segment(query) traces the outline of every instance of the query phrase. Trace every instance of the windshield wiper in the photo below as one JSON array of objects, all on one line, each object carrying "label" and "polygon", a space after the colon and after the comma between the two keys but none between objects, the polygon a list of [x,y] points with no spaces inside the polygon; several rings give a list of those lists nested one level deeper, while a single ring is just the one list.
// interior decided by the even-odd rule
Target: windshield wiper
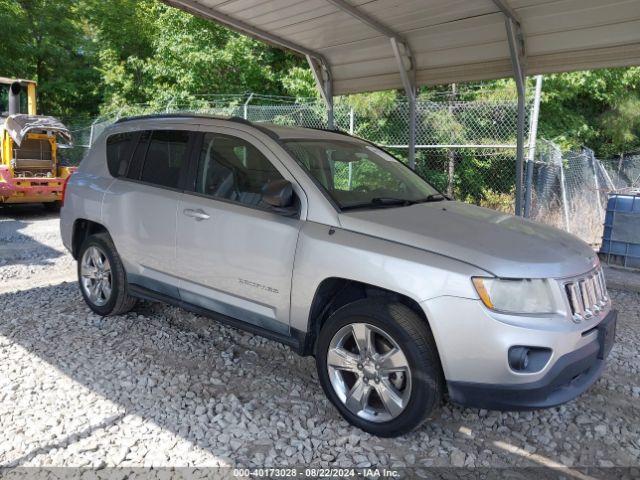
[{"label": "windshield wiper", "polygon": [[367,208],[381,208],[397,206],[409,206],[415,203],[414,201],[405,199],[389,197],[377,197],[370,200],[370,202],[351,205],[349,205],[342,207],[342,210],[347,210]]},{"label": "windshield wiper", "polygon": [[422,199],[416,200],[412,200],[390,197],[379,197],[373,198],[370,202],[344,206],[343,205],[342,210],[348,210],[372,208],[380,208],[400,206],[409,206],[421,203],[440,202],[440,201],[451,200],[451,198],[441,193],[434,193]]},{"label": "windshield wiper", "polygon": [[441,193],[437,193],[429,195],[423,199],[415,201],[414,203],[423,203],[436,202],[448,200],[452,200],[448,196]]}]

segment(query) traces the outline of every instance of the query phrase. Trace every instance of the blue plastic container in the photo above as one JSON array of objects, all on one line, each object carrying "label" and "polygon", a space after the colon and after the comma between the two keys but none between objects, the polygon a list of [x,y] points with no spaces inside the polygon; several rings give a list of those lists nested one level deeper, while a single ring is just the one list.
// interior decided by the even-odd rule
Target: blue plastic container
[{"label": "blue plastic container", "polygon": [[599,254],[602,261],[610,265],[620,266],[628,268],[640,269],[640,194],[631,195],[627,194],[609,194],[602,244]]}]

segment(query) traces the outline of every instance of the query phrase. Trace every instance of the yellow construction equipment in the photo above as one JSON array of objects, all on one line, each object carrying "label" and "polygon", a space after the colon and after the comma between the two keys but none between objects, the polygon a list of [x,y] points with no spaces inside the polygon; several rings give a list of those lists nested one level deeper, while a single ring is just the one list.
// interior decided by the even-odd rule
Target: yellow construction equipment
[{"label": "yellow construction equipment", "polygon": [[75,168],[60,165],[58,151],[60,146],[71,146],[71,135],[66,126],[53,117],[37,115],[36,102],[36,81],[0,77],[0,204],[33,203],[43,203],[51,209],[56,209],[60,206],[65,181],[73,172]]}]

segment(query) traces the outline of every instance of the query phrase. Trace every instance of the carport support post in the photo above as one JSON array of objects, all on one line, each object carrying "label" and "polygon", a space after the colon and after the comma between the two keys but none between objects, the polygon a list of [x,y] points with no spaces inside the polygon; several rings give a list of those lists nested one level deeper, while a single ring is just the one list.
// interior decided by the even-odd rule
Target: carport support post
[{"label": "carport support post", "polygon": [[[355,133],[355,112],[353,107],[351,107],[349,115],[349,133],[352,137]],[[351,190],[353,177],[353,162],[349,162],[348,167],[348,184],[349,190]]]},{"label": "carport support post", "polygon": [[529,137],[529,148],[527,157],[526,168],[525,196],[524,215],[525,218],[530,218],[531,212],[533,173],[536,150],[537,134],[538,127],[543,78],[542,75],[536,75],[536,85],[533,109],[533,112],[531,117]]},{"label": "carport support post", "polygon": [[524,73],[523,62],[524,57],[523,46],[519,25],[516,25],[510,16],[506,16],[505,21],[512,65],[517,88],[518,97],[517,130],[516,165],[515,182],[515,214],[519,216],[523,215],[523,170],[524,158],[525,126],[526,78]]},{"label": "carport support post", "polygon": [[317,87],[326,105],[327,117],[327,127],[330,131],[335,129],[333,92],[333,82],[330,68],[327,62],[311,56],[307,54],[306,58],[308,63],[312,70]]},{"label": "carport support post", "polygon": [[414,91],[409,97],[409,139],[408,162],[410,168],[415,170],[416,139],[416,92]]},{"label": "carport support post", "polygon": [[335,117],[334,104],[333,97],[331,97],[327,102],[327,125],[329,130],[334,130],[335,128]]},{"label": "carport support post", "polygon": [[390,40],[392,48],[398,67],[405,92],[408,100],[409,110],[409,115],[408,122],[409,126],[408,137],[408,164],[411,169],[415,169],[416,121],[416,99],[417,95],[416,80],[414,58],[410,49],[406,43],[402,42],[395,36],[391,36]]}]

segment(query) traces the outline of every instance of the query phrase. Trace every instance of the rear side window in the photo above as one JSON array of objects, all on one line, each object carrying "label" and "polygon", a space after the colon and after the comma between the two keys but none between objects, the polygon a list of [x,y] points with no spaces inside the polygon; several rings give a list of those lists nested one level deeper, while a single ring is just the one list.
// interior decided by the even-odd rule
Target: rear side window
[{"label": "rear side window", "polygon": [[107,158],[108,170],[113,177],[118,177],[126,175],[131,157],[133,146],[138,132],[127,132],[113,135],[107,138]]},{"label": "rear side window", "polygon": [[[160,186],[171,188],[178,188],[180,176],[186,168],[188,158],[187,157],[190,134],[188,131],[181,131],[159,130],[152,133],[148,146],[140,179],[145,182]],[[141,141],[139,147],[145,142]]]}]

